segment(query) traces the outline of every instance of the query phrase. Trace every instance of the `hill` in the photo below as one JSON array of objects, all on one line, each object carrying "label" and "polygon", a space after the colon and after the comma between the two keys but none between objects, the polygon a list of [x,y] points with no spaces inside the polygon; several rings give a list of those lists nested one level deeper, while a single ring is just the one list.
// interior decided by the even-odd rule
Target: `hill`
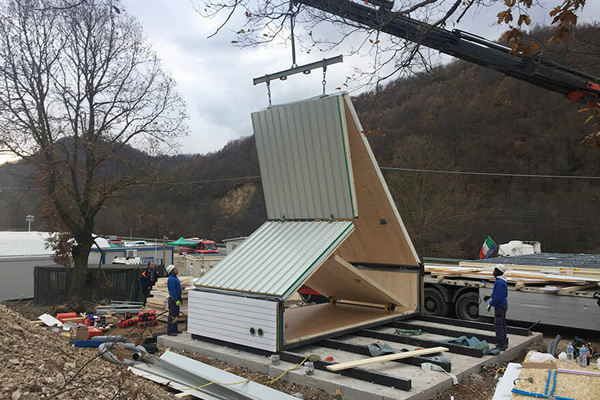
[{"label": "hill", "polygon": [[[487,234],[499,243],[515,239],[541,241],[544,252],[599,252],[600,248],[597,232],[600,225],[597,210],[600,186],[600,150],[580,143],[592,131],[578,105],[555,94],[484,68],[458,61],[436,69],[429,76],[399,80],[376,92],[366,93],[353,100],[402,216],[421,256],[474,258]],[[163,176],[163,183],[130,190],[103,210],[96,223],[96,232],[147,237],[199,236],[217,239],[248,235],[266,219],[254,138],[248,137],[230,143],[218,152],[206,155],[186,155],[154,158],[150,164]],[[25,214],[35,214],[36,197],[33,185],[32,172],[20,163],[0,167],[0,229],[26,229]],[[567,46],[548,45],[549,29],[539,27],[533,34],[547,57],[600,77],[598,26],[580,27],[574,41]]]}]

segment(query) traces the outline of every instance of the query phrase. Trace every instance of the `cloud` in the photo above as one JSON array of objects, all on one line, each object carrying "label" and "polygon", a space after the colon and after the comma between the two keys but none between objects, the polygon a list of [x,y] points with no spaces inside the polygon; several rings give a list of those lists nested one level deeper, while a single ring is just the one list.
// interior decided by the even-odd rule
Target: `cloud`
[{"label": "cloud", "polygon": [[[234,19],[211,39],[206,38],[219,27],[221,19],[205,19],[195,12],[190,1],[156,0],[125,0],[125,10],[139,20],[149,41],[160,57],[163,67],[170,72],[178,84],[178,89],[188,103],[191,133],[189,137],[181,139],[181,153],[203,153],[218,151],[229,141],[252,134],[250,113],[268,106],[267,88],[264,84],[253,86],[253,78],[287,69],[292,63],[290,46],[275,45],[246,48],[235,47],[230,41],[237,39],[233,31],[242,28],[241,20]],[[322,70],[316,69],[308,76],[300,75],[291,76],[287,81],[273,81],[271,85],[272,101],[276,104],[312,97],[322,93]],[[445,26],[448,30],[459,29],[493,40],[498,39],[504,28],[494,24],[495,14],[501,9],[497,7],[482,8],[477,12],[466,15],[460,26]],[[333,92],[338,87],[344,88],[346,77],[352,75],[356,66],[365,66],[370,60],[354,56],[344,58],[344,63],[328,67],[327,79],[327,93]],[[297,63],[301,65],[338,55],[339,52],[321,52],[317,50],[309,54],[297,52]],[[600,12],[600,5],[586,5],[584,20],[589,21]],[[534,22],[548,22],[547,11],[536,12]],[[327,29],[335,29],[325,26],[322,34],[327,35]]]}]

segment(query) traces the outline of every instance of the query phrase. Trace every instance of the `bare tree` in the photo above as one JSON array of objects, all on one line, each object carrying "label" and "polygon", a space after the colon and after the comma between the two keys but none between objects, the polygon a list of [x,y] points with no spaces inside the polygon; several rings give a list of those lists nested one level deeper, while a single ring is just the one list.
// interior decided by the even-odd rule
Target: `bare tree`
[{"label": "bare tree", "polygon": [[[418,37],[400,38],[381,34],[384,26],[394,22],[398,17],[409,16],[419,22],[422,35],[429,29],[454,25],[467,15],[472,16],[493,5],[500,4],[504,7],[497,15],[497,23],[507,27],[502,37],[513,49],[515,53],[531,54],[538,46],[525,39],[524,29],[534,23],[530,14],[539,9],[544,9],[551,16],[554,29],[553,41],[566,42],[573,27],[577,22],[577,15],[583,12],[586,0],[570,0],[549,2],[554,4],[545,5],[533,0],[309,0],[196,0],[196,10],[206,18],[222,17],[221,24],[215,34],[227,25],[240,24],[232,27],[238,36],[233,42],[242,46],[250,46],[271,42],[295,42],[299,48],[308,53],[315,49],[333,49],[346,42],[349,54],[358,53],[369,56],[372,61],[368,71],[359,71],[370,78],[367,83],[372,84],[400,74],[428,71],[432,64],[432,55],[422,46]],[[352,4],[364,6],[369,17],[359,22],[349,15]],[[236,13],[243,14],[243,23],[236,17]]]},{"label": "bare tree", "polygon": [[162,71],[157,56],[143,40],[141,26],[119,8],[118,0],[12,0],[3,5],[0,18],[0,147],[8,149],[36,167],[40,201],[50,227],[64,234],[52,243],[63,251],[71,249],[74,265],[70,296],[75,302],[82,299],[90,249],[93,244],[94,219],[103,206],[127,187],[153,180],[152,170],[137,167],[124,155],[128,146],[135,146],[153,154],[170,147],[173,139],[185,133],[185,104],[175,90],[175,82]]},{"label": "bare tree", "polygon": [[473,213],[480,203],[479,197],[469,191],[464,178],[458,175],[441,174],[438,172],[457,168],[453,158],[445,149],[444,144],[431,135],[422,134],[406,137],[393,148],[392,159],[388,163],[393,166],[384,168],[384,172],[399,211],[411,235],[413,241],[419,253],[437,257],[445,255],[461,256],[464,237],[466,232],[458,232],[460,222]]}]

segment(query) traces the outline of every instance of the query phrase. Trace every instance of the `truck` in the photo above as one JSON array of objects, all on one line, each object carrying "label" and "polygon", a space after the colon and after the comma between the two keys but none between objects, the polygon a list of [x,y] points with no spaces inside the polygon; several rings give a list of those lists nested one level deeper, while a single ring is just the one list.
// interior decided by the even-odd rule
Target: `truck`
[{"label": "truck", "polygon": [[180,254],[219,254],[219,250],[218,250],[216,242],[212,240],[191,238],[192,239],[185,239],[189,241],[197,242],[197,245],[193,247],[191,246],[181,246],[179,249]]},{"label": "truck", "polygon": [[[502,73],[506,75],[561,94],[571,100],[600,111],[600,78],[556,63],[538,54],[531,55],[516,53],[509,47],[457,29],[451,31],[410,18],[404,13],[392,11],[394,2],[385,0],[357,1],[347,0],[294,0],[295,4],[304,5],[352,21],[366,28],[386,33],[439,51],[443,53]],[[543,274],[537,278],[525,278],[511,285],[509,299],[509,317],[533,323],[541,323],[600,330],[600,295],[595,275],[600,273],[600,261],[590,268],[571,263],[566,267],[555,262],[560,257],[553,255],[547,261],[553,261],[555,265],[529,265],[515,266],[514,262],[524,256],[510,257],[511,273],[525,276],[529,273]],[[423,314],[446,316],[452,315],[467,320],[476,320],[489,316],[481,299],[492,291],[493,280],[482,278],[481,274],[491,273],[492,263],[505,263],[505,259],[500,258],[473,265],[464,262],[454,265],[423,264],[424,288]],[[561,284],[554,285],[542,284],[549,275],[568,276]],[[308,288],[304,288],[303,296],[319,296]],[[545,257],[523,247],[521,253],[534,253],[533,256]],[[532,271],[520,271],[529,267]]]},{"label": "truck", "polygon": [[491,318],[493,314],[486,310],[487,303],[482,299],[491,293],[494,281],[492,271],[497,264],[503,264],[507,269],[506,275],[509,285],[508,308],[507,319],[535,325],[540,324],[583,329],[600,330],[600,255],[583,254],[534,253],[524,255],[495,257],[486,259],[456,261],[433,259],[426,260],[424,271],[424,290],[423,313],[427,315],[458,318],[473,321],[479,321]]}]

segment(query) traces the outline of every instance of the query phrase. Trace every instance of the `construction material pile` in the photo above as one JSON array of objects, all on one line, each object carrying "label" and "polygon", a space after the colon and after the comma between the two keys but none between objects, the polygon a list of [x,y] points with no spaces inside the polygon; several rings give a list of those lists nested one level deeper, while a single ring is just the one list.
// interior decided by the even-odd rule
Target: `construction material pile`
[{"label": "construction material pile", "polygon": [[85,398],[104,399],[122,398],[127,399],[172,399],[173,397],[158,386],[134,375],[123,366],[112,364],[98,356],[98,352],[71,346],[68,339],[42,327],[35,325],[0,303],[0,361],[5,370],[0,387],[0,398],[16,400],[47,398],[51,397],[59,399],[81,399]]},{"label": "construction material pile", "polygon": [[[571,292],[596,288],[599,286],[600,280],[588,277],[582,277],[558,273],[554,271],[550,272],[541,271],[535,272],[530,271],[518,270],[508,267],[504,275],[509,284],[514,284],[516,289],[522,289],[528,286],[535,286],[539,287],[543,285],[539,290],[548,293],[567,294]],[[496,279],[493,276],[493,268],[487,268],[475,266],[469,267],[463,267],[461,263],[461,267],[429,265],[425,267],[425,272],[439,281],[459,278],[476,280],[480,282],[485,281],[492,281]]]},{"label": "construction material pile", "polygon": [[[167,322],[168,312],[168,301],[169,295],[167,285],[168,278],[159,278],[156,283],[152,288],[151,295],[147,300],[147,307],[156,311],[157,319],[163,322]],[[178,320],[182,321],[187,318],[188,304],[188,289],[194,289],[193,277],[189,276],[181,276],[179,278],[182,288],[182,295],[183,303],[180,309],[180,315],[184,314],[182,319],[181,315]]]}]

